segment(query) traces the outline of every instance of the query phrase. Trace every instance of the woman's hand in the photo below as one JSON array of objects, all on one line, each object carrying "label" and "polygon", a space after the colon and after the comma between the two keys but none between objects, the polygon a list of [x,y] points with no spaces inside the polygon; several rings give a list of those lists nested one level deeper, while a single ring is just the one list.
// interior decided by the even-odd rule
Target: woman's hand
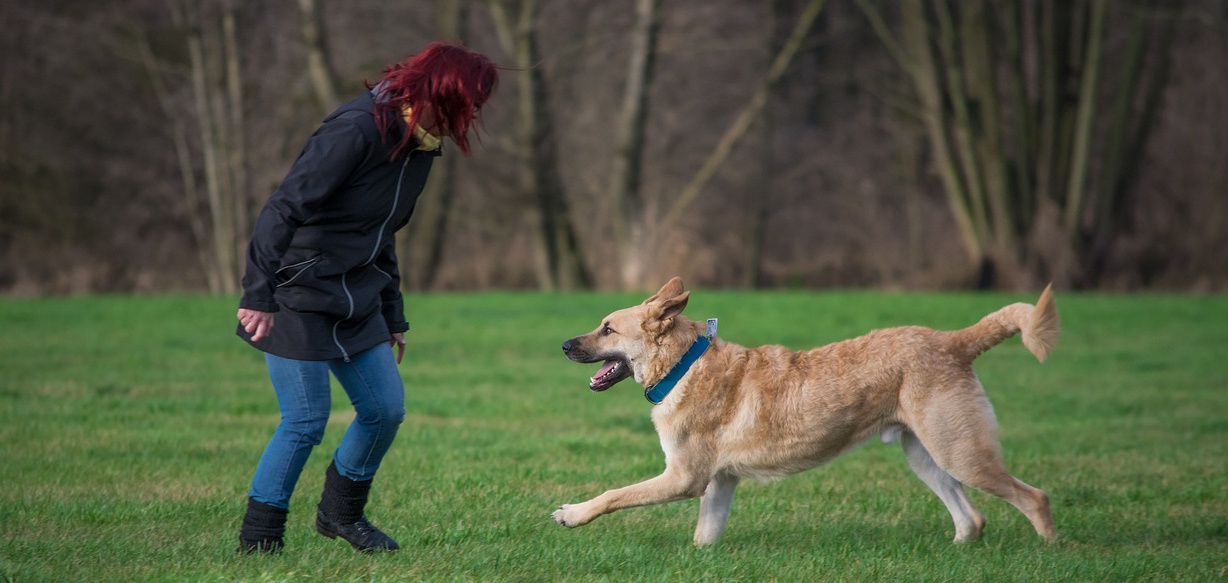
[{"label": "woman's hand", "polygon": [[405,351],[406,341],[403,333],[392,333],[390,344],[396,347],[397,351],[396,356],[396,362],[399,366],[401,362]]},{"label": "woman's hand", "polygon": [[244,330],[251,335],[251,341],[256,342],[268,336],[274,325],[274,313],[241,308],[237,311],[237,317]]}]

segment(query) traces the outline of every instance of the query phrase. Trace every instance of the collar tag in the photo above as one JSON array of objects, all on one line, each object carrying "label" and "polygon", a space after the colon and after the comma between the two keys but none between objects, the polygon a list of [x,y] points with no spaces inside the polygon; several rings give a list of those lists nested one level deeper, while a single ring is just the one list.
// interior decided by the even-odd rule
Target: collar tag
[{"label": "collar tag", "polygon": [[709,318],[706,322],[707,325],[706,330],[706,335],[709,340],[714,339],[717,334],[718,318]]}]

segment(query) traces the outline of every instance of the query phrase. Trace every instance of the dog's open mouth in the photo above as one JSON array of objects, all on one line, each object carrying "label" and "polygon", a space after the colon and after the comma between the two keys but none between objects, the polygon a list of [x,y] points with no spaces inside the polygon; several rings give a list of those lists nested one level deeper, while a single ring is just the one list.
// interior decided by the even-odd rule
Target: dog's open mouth
[{"label": "dog's open mouth", "polygon": [[598,371],[590,380],[589,388],[593,391],[598,392],[606,390],[615,384],[631,376],[631,369],[629,364],[625,360],[619,359],[606,360]]}]

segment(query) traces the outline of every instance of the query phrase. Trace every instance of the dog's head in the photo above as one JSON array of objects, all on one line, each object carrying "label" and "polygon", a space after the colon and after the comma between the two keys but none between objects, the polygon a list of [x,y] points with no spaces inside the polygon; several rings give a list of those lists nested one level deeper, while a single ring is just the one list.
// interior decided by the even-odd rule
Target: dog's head
[{"label": "dog's head", "polygon": [[562,347],[567,357],[573,361],[583,363],[604,362],[590,381],[590,390],[603,391],[631,376],[643,385],[646,378],[656,380],[665,373],[658,371],[669,358],[662,356],[671,353],[685,341],[684,350],[694,338],[693,332],[685,331],[681,333],[682,339],[675,339],[680,328],[681,313],[687,304],[691,292],[685,290],[681,279],[675,276],[657,292],[639,305],[618,310],[607,316],[595,330],[563,342]]}]

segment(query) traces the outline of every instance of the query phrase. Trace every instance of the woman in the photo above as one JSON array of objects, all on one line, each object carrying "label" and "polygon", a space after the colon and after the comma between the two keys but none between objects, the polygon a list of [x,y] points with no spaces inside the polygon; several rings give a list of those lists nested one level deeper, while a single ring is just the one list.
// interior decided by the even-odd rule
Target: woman
[{"label": "woman", "polygon": [[241,552],[277,552],[284,546],[283,535],[291,495],[312,448],[320,443],[330,414],[330,372],[340,381],[357,412],[328,466],[316,520],[316,531],[330,538],[341,537],[359,551],[398,550],[397,543],[365,519],[364,512],[372,480],[404,416],[404,389],[396,366],[402,360],[408,326],[404,316],[393,233],[406,225],[444,137],[450,137],[462,152],[469,154],[468,131],[498,82],[497,67],[486,57],[461,46],[435,42],[417,54],[386,68],[380,81],[324,119],[258,217],[248,251],[237,334],[264,353],[282,419],[257,465],[240,534]]}]

